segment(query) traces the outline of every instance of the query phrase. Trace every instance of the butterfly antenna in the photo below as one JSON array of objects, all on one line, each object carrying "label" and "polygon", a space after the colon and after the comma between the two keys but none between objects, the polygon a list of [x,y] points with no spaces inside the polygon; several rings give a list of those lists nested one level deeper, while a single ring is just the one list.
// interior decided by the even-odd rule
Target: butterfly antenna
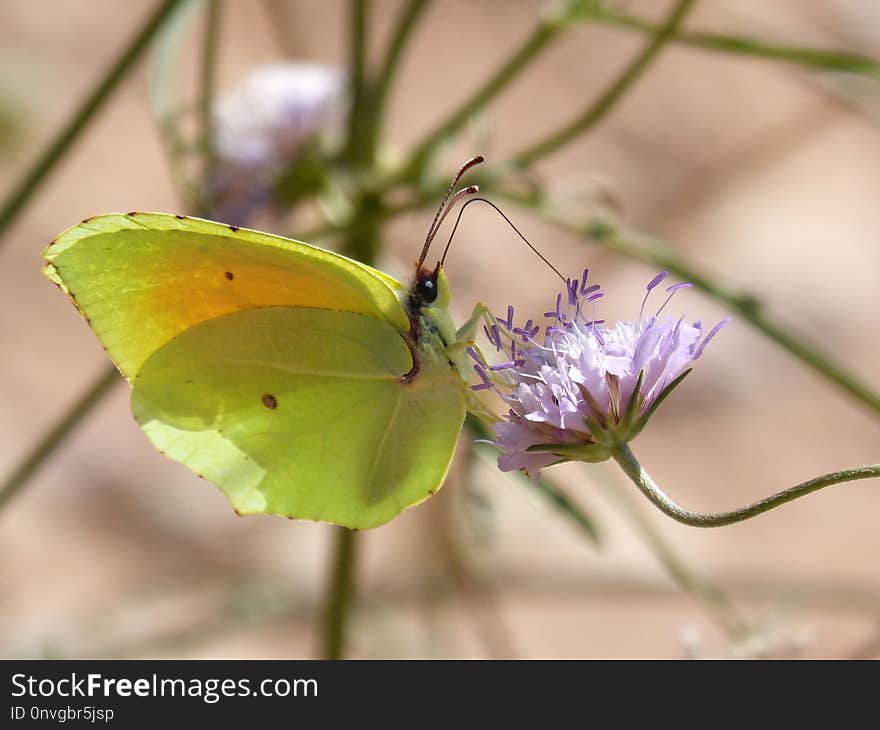
[{"label": "butterfly antenna", "polygon": [[456,221],[446,245],[439,265],[442,267],[454,236],[461,220],[463,214],[466,208],[473,203],[481,202],[486,204],[493,208],[508,224],[531,250],[563,281],[567,283],[567,280],[553,264],[534,246],[530,242],[501,209],[497,205],[486,199],[477,197],[469,200],[460,207]]},{"label": "butterfly antenna", "polygon": [[[463,164],[453,179],[435,215],[426,235],[425,243],[418,261],[417,268],[421,268],[427,255],[431,243],[436,235],[437,231],[448,213],[447,203],[448,201],[450,209],[456,201],[467,194],[472,194],[479,189],[474,186],[457,191],[450,201],[453,191],[461,178],[469,169],[485,161],[484,155],[478,155]],[[443,209],[447,209],[446,214]]]}]

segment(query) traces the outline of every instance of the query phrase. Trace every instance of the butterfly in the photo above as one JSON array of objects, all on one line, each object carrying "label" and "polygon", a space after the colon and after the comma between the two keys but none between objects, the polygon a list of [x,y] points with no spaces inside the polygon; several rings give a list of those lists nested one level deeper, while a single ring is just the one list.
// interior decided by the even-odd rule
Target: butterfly
[{"label": "butterfly", "polygon": [[328,250],[286,238],[191,217],[156,213],[108,214],[88,219],[62,233],[43,253],[46,276],[68,294],[132,389],[130,409],[148,438],[162,453],[220,487],[239,514],[267,513],[361,529],[378,526],[433,494],[445,480],[468,405],[466,350],[472,325],[458,332],[449,313],[450,288],[440,261],[432,270],[423,266],[429,244],[456,199],[477,190],[473,185],[449,197],[462,174],[483,159],[478,157],[463,165],[433,220],[412,284],[408,286],[381,271]]}]

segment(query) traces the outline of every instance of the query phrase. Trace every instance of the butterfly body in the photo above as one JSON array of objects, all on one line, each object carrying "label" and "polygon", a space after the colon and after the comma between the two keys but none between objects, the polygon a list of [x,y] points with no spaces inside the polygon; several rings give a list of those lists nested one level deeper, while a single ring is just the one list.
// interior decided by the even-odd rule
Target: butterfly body
[{"label": "butterfly body", "polygon": [[148,212],[90,218],[62,234],[44,253],[47,276],[70,296],[132,387],[132,413],[149,438],[163,453],[220,486],[239,513],[264,512],[361,528],[378,526],[436,491],[443,482],[465,414],[467,394],[455,328],[448,311],[449,289],[443,270],[420,271],[410,288],[372,267],[302,242],[193,218]]}]

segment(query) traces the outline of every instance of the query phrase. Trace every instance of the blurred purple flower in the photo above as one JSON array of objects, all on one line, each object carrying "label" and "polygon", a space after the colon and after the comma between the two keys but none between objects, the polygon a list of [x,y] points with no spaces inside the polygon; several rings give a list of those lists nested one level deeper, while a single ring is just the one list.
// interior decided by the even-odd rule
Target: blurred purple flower
[{"label": "blurred purple flower", "polygon": [[257,69],[219,99],[214,110],[214,142],[215,162],[206,193],[212,205],[212,216],[232,225],[246,225],[255,212],[272,202],[274,188],[281,173],[299,157],[305,144],[325,131],[334,129],[342,119],[345,106],[345,75],[334,68],[312,63],[289,63],[265,66]]},{"label": "blurred purple flower", "polygon": [[665,270],[649,282],[638,321],[618,323],[611,328],[595,318],[595,301],[604,295],[598,285],[588,285],[588,270],[579,278],[567,280],[566,291],[558,295],[555,308],[544,315],[548,321],[541,344],[534,338],[540,330],[529,320],[522,328],[513,325],[513,307],[508,308],[507,316],[484,329],[493,347],[507,356],[505,362],[489,366],[475,349],[469,350],[481,381],[472,390],[494,390],[510,408],[505,420],[495,423],[496,444],[502,451],[497,464],[502,471],[522,469],[536,481],[542,468],[566,459],[600,462],[610,457],[612,448],[635,438],[662,399],[678,384],[715,334],[730,320],[725,319],[704,335],[701,321],[690,324],[660,314],[676,291],[692,285],[684,283],[668,287],[666,300],[653,317],[644,317],[644,308],[650,293],[669,275]]}]

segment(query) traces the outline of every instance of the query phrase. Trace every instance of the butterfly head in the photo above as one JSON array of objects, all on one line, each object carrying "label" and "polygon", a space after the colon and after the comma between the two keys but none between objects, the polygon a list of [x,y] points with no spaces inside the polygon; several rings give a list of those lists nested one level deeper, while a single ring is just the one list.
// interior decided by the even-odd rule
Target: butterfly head
[{"label": "butterfly head", "polygon": [[422,266],[418,271],[410,290],[410,299],[414,308],[419,309],[432,305],[443,307],[447,306],[450,297],[447,277],[439,261],[433,270]]}]

